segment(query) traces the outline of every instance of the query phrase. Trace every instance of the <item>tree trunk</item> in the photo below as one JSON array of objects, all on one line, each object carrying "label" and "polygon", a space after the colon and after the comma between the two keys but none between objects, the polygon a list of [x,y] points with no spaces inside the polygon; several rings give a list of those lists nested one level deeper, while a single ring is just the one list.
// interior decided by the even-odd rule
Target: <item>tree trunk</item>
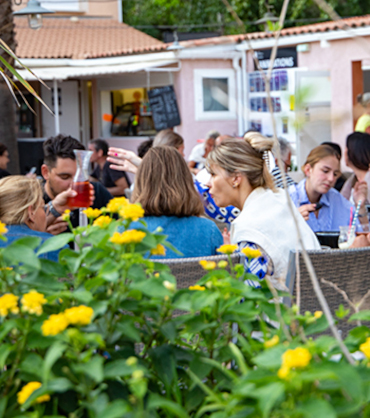
[{"label": "tree trunk", "polygon": [[[15,107],[15,103],[7,86],[0,75],[0,142],[4,144],[8,147],[10,158],[10,163],[7,169],[13,174],[19,173],[19,162],[18,147],[16,135]],[[0,36],[7,44],[14,52],[16,46],[15,39],[11,0],[0,0]],[[2,56],[12,65],[14,64],[10,56],[0,49],[0,55]]]}]

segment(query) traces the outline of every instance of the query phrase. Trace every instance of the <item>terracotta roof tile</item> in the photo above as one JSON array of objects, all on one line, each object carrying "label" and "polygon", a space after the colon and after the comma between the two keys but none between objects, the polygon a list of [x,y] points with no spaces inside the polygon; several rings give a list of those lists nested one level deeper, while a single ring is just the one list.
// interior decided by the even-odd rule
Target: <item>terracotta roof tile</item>
[{"label": "terracotta roof tile", "polygon": [[80,18],[76,21],[66,18],[43,18],[43,27],[37,30],[30,29],[26,18],[14,18],[16,27],[17,55],[21,58],[61,58],[82,59],[108,57],[165,50],[168,45],[140,31],[111,19],[88,18]]}]

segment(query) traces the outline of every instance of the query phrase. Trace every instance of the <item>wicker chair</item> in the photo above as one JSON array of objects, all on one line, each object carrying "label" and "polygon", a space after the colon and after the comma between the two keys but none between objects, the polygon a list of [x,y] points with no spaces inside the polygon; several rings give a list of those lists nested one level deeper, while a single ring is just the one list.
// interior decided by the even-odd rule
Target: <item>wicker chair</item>
[{"label": "wicker chair", "polygon": [[[204,269],[200,266],[199,261],[203,260],[212,261],[218,262],[222,260],[228,260],[228,257],[225,255],[219,255],[215,256],[202,257],[188,258],[162,259],[154,260],[157,262],[163,263],[169,266],[172,274],[176,277],[177,281],[177,288],[181,289],[186,288],[193,285],[205,275]],[[230,256],[234,264],[241,262],[241,258],[240,254],[236,253]]]},{"label": "wicker chair", "polygon": [[[330,285],[321,281],[323,279],[334,284],[348,295],[349,300],[357,304],[363,298],[370,288],[370,248],[363,248],[359,249],[314,251],[308,251],[309,255],[317,276],[320,282],[320,285],[333,315],[341,303],[346,309],[349,308],[348,304],[340,293]],[[300,289],[301,297],[300,310],[303,314],[306,311],[314,312],[321,309],[315,293],[305,264],[301,252],[299,255]],[[290,266],[287,278],[287,286],[294,299],[296,296],[296,253],[291,253],[290,260]],[[341,320],[338,326],[345,336],[352,327],[356,326],[356,322],[350,323]],[[362,304],[361,310],[370,308],[370,297]]]}]

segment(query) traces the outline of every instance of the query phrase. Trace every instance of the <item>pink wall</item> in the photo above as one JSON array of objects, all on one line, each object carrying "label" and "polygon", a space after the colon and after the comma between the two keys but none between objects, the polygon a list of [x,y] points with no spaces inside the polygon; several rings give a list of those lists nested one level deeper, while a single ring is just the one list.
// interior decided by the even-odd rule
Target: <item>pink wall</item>
[{"label": "pink wall", "polygon": [[176,132],[180,134],[184,139],[185,143],[185,158],[187,159],[193,147],[197,144],[197,140],[205,137],[210,130],[217,130],[222,134],[237,134],[237,119],[233,120],[228,120],[216,121],[212,120],[208,121],[195,121],[195,114],[194,79],[194,69],[227,69],[232,68],[232,60],[203,60],[196,59],[192,60],[181,60],[182,67],[180,72],[175,74],[174,83],[181,119],[183,122],[180,126],[176,127]]},{"label": "pink wall", "polygon": [[298,58],[299,67],[307,67],[308,70],[328,70],[331,72],[332,98],[332,121],[331,125],[332,131],[332,141],[340,144],[344,150],[345,144],[346,136],[353,131],[353,118],[352,111],[353,107],[352,98],[352,61],[359,61],[369,59],[370,55],[369,48],[365,45],[370,41],[370,37],[364,37],[360,39],[356,38],[343,40],[329,41],[330,48],[321,48],[320,42],[310,43],[310,52],[299,53]]}]

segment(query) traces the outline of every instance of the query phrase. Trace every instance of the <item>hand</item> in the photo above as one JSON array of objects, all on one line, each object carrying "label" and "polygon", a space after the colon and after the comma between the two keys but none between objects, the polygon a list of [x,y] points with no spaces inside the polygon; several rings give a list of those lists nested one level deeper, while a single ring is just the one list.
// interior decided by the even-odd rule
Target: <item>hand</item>
[{"label": "hand", "polygon": [[223,239],[224,244],[229,244],[231,243],[230,238],[230,233],[227,229],[226,227],[225,227],[222,233]]},{"label": "hand", "polygon": [[57,235],[67,230],[68,224],[67,222],[63,221],[62,217],[57,217],[54,222],[47,227],[46,232],[50,233],[54,235]]},{"label": "hand", "polygon": [[366,235],[360,235],[356,237],[350,248],[358,248],[370,246],[370,234]]},{"label": "hand", "polygon": [[310,212],[311,212],[315,211],[316,207],[316,204],[313,204],[309,203],[311,204],[306,204],[299,207],[298,209],[300,213],[303,217],[305,221],[308,221]]},{"label": "hand", "polygon": [[354,187],[353,193],[353,197],[356,207],[361,199],[361,208],[365,207],[365,204],[367,200],[368,190],[368,186],[366,182],[364,181],[360,181],[362,182],[357,182]]},{"label": "hand", "polygon": [[[73,210],[77,208],[73,207],[68,206],[68,198],[71,197],[75,197],[78,193],[70,188],[69,189],[57,195],[53,201],[53,205],[57,212],[58,211],[61,215],[67,209]],[[90,192],[90,206],[94,203],[95,197],[95,190],[92,184],[89,184]]]},{"label": "hand", "polygon": [[126,150],[119,148],[110,147],[108,153],[110,157],[116,157],[116,160],[112,161],[109,157],[108,161],[115,162],[118,160],[126,160],[133,164],[134,166],[139,167],[141,163],[142,159],[136,155],[133,151]]},{"label": "hand", "polygon": [[115,163],[108,166],[111,168],[115,170],[129,172],[133,174],[137,174],[138,167],[134,165],[134,164],[127,160],[120,160],[116,158],[109,157],[106,159],[110,162]]}]

